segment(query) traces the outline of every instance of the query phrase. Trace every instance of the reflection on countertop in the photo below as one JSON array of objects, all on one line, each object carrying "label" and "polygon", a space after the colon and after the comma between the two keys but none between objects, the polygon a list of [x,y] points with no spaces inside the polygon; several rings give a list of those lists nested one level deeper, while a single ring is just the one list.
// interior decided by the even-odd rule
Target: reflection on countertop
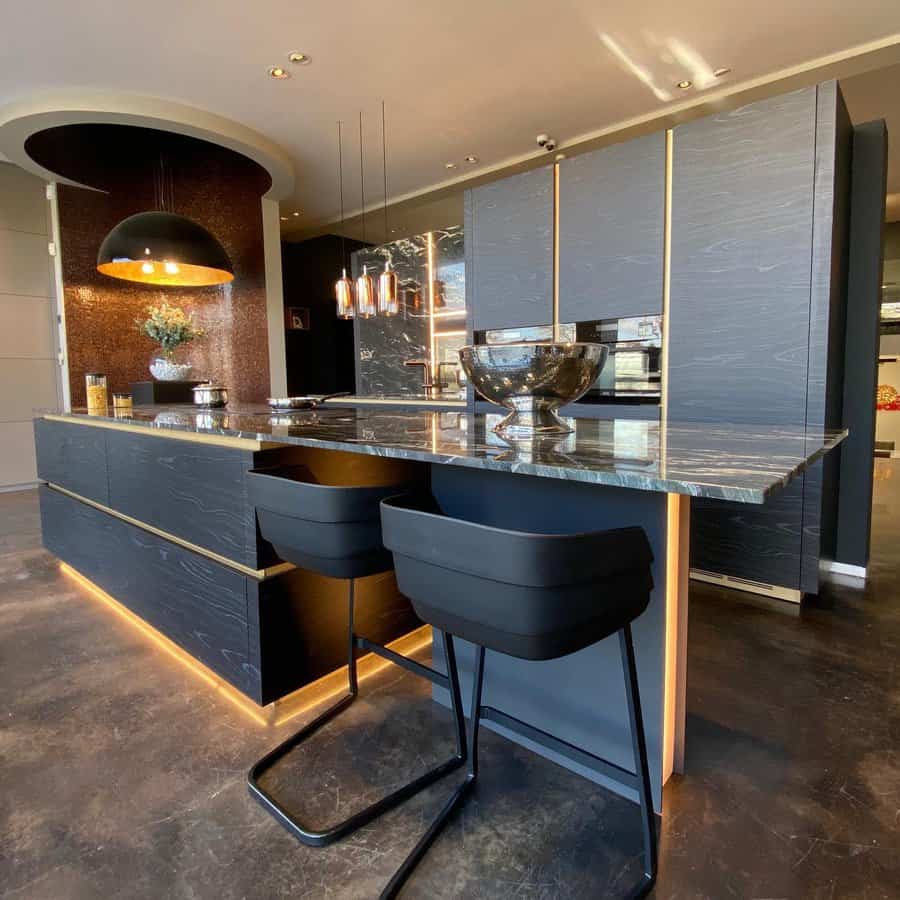
[{"label": "reflection on countertop", "polygon": [[59,416],[86,424],[116,424],[134,427],[245,438],[263,442],[317,447],[653,491],[678,493],[759,504],[845,438],[846,431],[808,431],[771,426],[717,425],[614,419],[569,419],[575,430],[567,435],[524,441],[503,439],[491,431],[502,416],[459,411],[322,407],[316,410],[272,414],[266,406],[232,405],[226,410],[198,410],[192,406],[136,407],[131,418],[91,415],[82,410]]},{"label": "reflection on countertop", "polygon": [[349,405],[420,406],[457,408],[462,409],[466,406],[465,392],[446,392],[434,397],[428,397],[425,393],[352,395],[338,398],[328,402],[330,406],[345,404]]}]

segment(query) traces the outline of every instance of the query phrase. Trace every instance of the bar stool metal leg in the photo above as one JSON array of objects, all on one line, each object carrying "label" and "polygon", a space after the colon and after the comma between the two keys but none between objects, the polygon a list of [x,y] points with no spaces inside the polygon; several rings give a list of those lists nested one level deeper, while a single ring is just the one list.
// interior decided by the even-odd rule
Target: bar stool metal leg
[{"label": "bar stool metal leg", "polygon": [[[289,831],[302,842],[310,846],[326,846],[355,831],[385,812],[395,807],[419,791],[463,765],[466,761],[465,726],[452,636],[442,632],[444,653],[448,671],[447,675],[408,659],[357,636],[354,631],[355,581],[351,578],[349,588],[348,641],[348,692],[309,723],[259,760],[248,773],[248,787],[252,795]],[[456,752],[451,758],[395,791],[332,827],[319,830],[306,826],[261,784],[262,776],[287,754],[351,705],[358,695],[356,652],[361,646],[412,672],[449,689],[454,720]]]},{"label": "bar stool metal leg", "polygon": [[637,786],[641,810],[644,850],[644,883],[631,895],[636,898],[645,896],[654,886],[657,873],[657,835],[646,745],[630,622],[619,631],[619,637],[629,712],[634,762],[638,782]]},{"label": "bar stool metal leg", "polygon": [[611,763],[490,707],[482,706],[485,647],[476,648],[470,727],[468,738],[468,768],[466,778],[453,793],[434,821],[404,861],[380,895],[380,900],[394,900],[416,867],[457,809],[462,806],[477,778],[478,772],[477,743],[481,717],[488,718],[548,749],[552,750],[599,773],[613,777],[637,790],[641,812],[644,849],[644,872],[641,882],[628,896],[628,900],[637,900],[647,895],[654,886],[657,872],[657,836],[648,761],[630,623],[618,631],[628,706],[635,772],[629,773]]}]

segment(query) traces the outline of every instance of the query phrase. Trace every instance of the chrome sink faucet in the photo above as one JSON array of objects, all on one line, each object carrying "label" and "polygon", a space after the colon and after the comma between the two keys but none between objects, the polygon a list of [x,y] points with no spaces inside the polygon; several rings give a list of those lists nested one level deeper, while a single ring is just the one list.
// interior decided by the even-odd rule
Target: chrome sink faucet
[{"label": "chrome sink faucet", "polygon": [[421,366],[423,370],[423,378],[422,385],[426,397],[432,398],[438,396],[443,388],[447,387],[447,384],[439,381],[434,381],[431,364],[426,360],[418,360],[404,360],[404,366],[410,367]]}]

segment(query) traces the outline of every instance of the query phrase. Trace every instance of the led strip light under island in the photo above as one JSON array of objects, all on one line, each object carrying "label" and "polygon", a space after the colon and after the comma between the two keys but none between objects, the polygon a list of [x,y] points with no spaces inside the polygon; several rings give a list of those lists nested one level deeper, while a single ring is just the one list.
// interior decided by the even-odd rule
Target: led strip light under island
[{"label": "led strip light under island", "polygon": [[[137,409],[126,425],[112,417],[65,414],[36,420],[39,472],[50,483],[41,490],[44,544],[68,566],[65,571],[193,670],[259,724],[277,725],[330,697],[344,682],[346,607],[343,585],[292,567],[287,570],[257,538],[254,510],[247,507],[245,477],[250,468],[306,463],[350,483],[379,467],[401,466],[427,477],[433,495],[449,515],[463,518],[472,503],[523,530],[566,533],[639,525],[646,531],[655,558],[650,606],[635,622],[634,635],[655,806],[660,809],[663,783],[683,766],[690,495],[760,504],[842,440],[845,433],[757,432],[746,426],[717,428],[640,421],[574,420],[575,432],[549,444],[505,442],[492,432],[495,416],[377,408],[324,410],[298,414],[294,425],[273,425],[264,407],[229,408],[226,427],[186,409],[174,417]],[[630,757],[624,706],[619,710],[612,694],[596,704],[573,684],[601,684],[618,693],[622,681],[614,646],[601,643],[538,667],[528,661],[488,655],[486,681],[490,703],[559,738],[627,768]],[[390,618],[393,628],[371,637],[405,654],[427,647],[429,634],[420,630],[389,574],[360,580],[360,632]],[[459,663],[465,690],[472,662],[465,642],[460,642]],[[628,790],[601,775],[593,778],[622,793]],[[435,668],[442,668],[440,644],[434,646]],[[303,673],[290,671],[318,653]],[[446,703],[445,691],[435,686],[434,698]],[[197,614],[204,621],[191,625],[184,617]]]}]

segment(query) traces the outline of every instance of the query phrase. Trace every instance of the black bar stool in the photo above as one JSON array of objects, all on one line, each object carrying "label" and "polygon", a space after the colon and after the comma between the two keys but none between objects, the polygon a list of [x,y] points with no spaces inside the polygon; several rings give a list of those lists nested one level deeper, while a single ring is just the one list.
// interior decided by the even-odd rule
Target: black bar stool
[{"label": "black bar stool", "polygon": [[[354,633],[355,579],[392,569],[392,556],[382,545],[379,501],[409,486],[405,484],[350,486],[321,484],[305,465],[290,465],[249,471],[248,490],[251,503],[255,506],[260,532],[281,558],[300,567],[336,578],[348,579],[348,692],[320,715],[257,762],[248,773],[248,789],[275,818],[302,842],[311,846],[325,846],[354,831],[466,763],[465,724],[458,682],[452,636],[446,635],[442,644],[452,678]],[[448,760],[339,823],[324,829],[314,829],[304,824],[261,784],[261,777],[285,755],[350,706],[358,695],[357,650],[370,651],[412,672],[450,690],[455,726],[456,753]]]},{"label": "black bar stool", "polygon": [[[631,897],[643,897],[655,884],[657,865],[657,836],[630,623],[646,609],[653,584],[650,569],[652,553],[644,531],[637,527],[569,535],[523,533],[447,517],[430,494],[423,493],[384,499],[381,506],[384,545],[393,551],[398,584],[420,618],[444,632],[474,643],[477,648],[468,743],[468,769],[466,777],[385,888],[381,899],[394,898],[457,807],[463,803],[478,775],[477,741],[481,719],[487,719],[596,772],[636,789],[641,810],[644,850],[644,876]],[[624,769],[482,703],[485,649],[529,660],[552,660],[588,646],[618,631],[630,719],[634,773]],[[455,659],[448,658],[451,682],[458,679]]]}]

